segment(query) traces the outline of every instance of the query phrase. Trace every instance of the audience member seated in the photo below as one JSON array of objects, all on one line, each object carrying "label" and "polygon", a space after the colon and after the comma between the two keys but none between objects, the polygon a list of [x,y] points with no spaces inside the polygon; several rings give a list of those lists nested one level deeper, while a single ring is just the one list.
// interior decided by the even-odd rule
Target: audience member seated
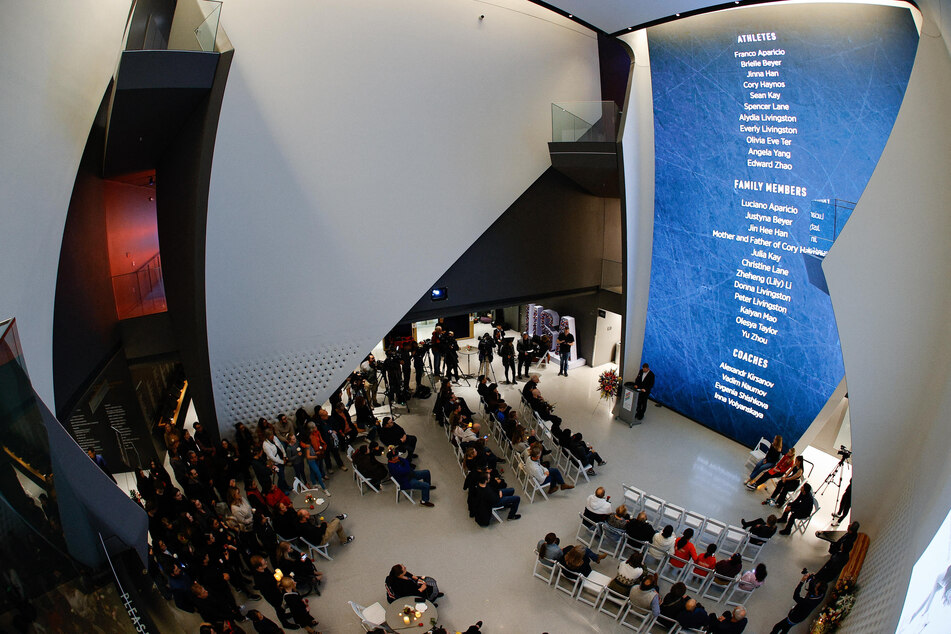
[{"label": "audience member seated", "polygon": [[375,440],[368,445],[362,445],[355,450],[351,457],[355,468],[368,480],[375,486],[379,487],[381,483],[389,479],[390,475],[386,465],[379,461],[376,457],[384,455],[384,451]]},{"label": "audience member seated", "polygon": [[602,465],[606,464],[599,454],[594,451],[592,447],[585,442],[580,432],[571,436],[570,442],[568,448],[572,455],[576,457],[587,470],[589,475],[596,475],[593,468],[595,463]]},{"label": "audience member seated", "polygon": [[783,535],[790,535],[793,522],[798,519],[804,519],[808,517],[812,514],[814,500],[810,483],[805,483],[796,499],[787,505],[783,514],[778,521],[786,523],[786,526],[778,532]]},{"label": "audience member seated", "polygon": [[607,587],[611,590],[627,597],[632,589],[637,583],[644,573],[642,553],[635,551],[627,560],[619,563],[617,574]]},{"label": "audience member seated", "polygon": [[297,516],[293,509],[280,501],[272,513],[272,524],[275,531],[282,537],[289,538],[293,538],[297,537]]},{"label": "audience member seated", "polygon": [[745,629],[748,622],[746,609],[742,606],[736,606],[732,612],[727,611],[718,617],[711,615],[710,622],[707,627],[707,631],[712,634],[741,634]]},{"label": "audience member seated", "polygon": [[743,573],[738,582],[737,585],[741,590],[748,591],[761,587],[767,576],[767,571],[765,563],[759,563],[754,569]]},{"label": "audience member seated", "polygon": [[388,455],[388,469],[390,474],[396,481],[402,490],[416,489],[421,491],[421,505],[427,507],[435,506],[430,500],[430,491],[436,488],[431,482],[430,472],[426,470],[414,470],[408,459],[400,457],[396,450],[389,450]]},{"label": "audience member seated", "polygon": [[797,456],[793,466],[781,477],[768,501],[768,503],[774,506],[781,506],[785,503],[787,496],[798,488],[802,481],[804,473],[803,456]]},{"label": "audience member seated", "polygon": [[672,585],[670,590],[664,597],[660,604],[660,612],[662,615],[675,620],[680,613],[684,611],[688,598],[686,595],[687,588],[683,582],[677,582]]},{"label": "audience member seated", "polygon": [[308,633],[312,633],[316,632],[317,622],[310,613],[308,603],[297,591],[297,585],[294,579],[289,576],[284,576],[280,582],[280,586],[283,591],[283,601],[289,610],[294,621],[298,626],[304,628]]},{"label": "audience member seated", "polygon": [[621,530],[625,530],[630,520],[626,505],[622,504],[615,509],[614,513],[607,518],[606,522],[609,526]]},{"label": "audience member seated", "polygon": [[490,486],[490,478],[488,474],[482,474],[476,486],[471,494],[471,511],[477,524],[481,526],[489,526],[491,522],[493,509],[501,507],[509,509],[507,520],[517,520],[522,516],[517,513],[520,502],[520,497],[514,494],[514,489],[508,488],[498,490]]},{"label": "audience member seated", "polygon": [[741,518],[741,525],[748,530],[751,535],[750,542],[756,545],[762,545],[776,533],[777,529],[777,516],[770,514],[765,521],[760,517],[749,522]]},{"label": "audience member seated", "polygon": [[655,617],[660,616],[660,598],[657,586],[657,577],[656,573],[644,573],[641,577],[638,584],[631,588],[629,595],[629,599],[632,606],[642,612],[649,612]]},{"label": "audience member seated", "polygon": [[564,548],[558,561],[564,567],[569,578],[575,578],[574,575],[579,574],[586,577],[591,573],[591,562],[600,562],[608,555],[604,554],[599,555],[582,545],[571,545]]},{"label": "audience member seated", "polygon": [[275,552],[275,568],[281,569],[284,574],[292,574],[297,581],[306,583],[319,594],[317,588],[323,577],[322,573],[316,569],[313,561],[305,554],[299,553],[293,549],[289,542],[279,542]]},{"label": "audience member seated", "polygon": [[795,448],[791,448],[774,466],[759,475],[757,479],[751,483],[747,483],[746,486],[749,490],[755,490],[759,487],[767,482],[771,479],[780,477],[788,471],[794,465],[796,454]]},{"label": "audience member seated", "polygon": [[315,521],[306,509],[302,509],[297,512],[297,524],[295,534],[313,546],[320,546],[329,542],[329,534],[336,534],[341,544],[348,544],[353,542],[355,538],[353,535],[348,536],[341,523],[348,516],[344,514],[338,515],[329,522],[323,521]]},{"label": "audience member seated", "polygon": [[677,615],[676,620],[682,628],[700,629],[708,624],[709,617],[704,607],[694,599],[690,598],[685,603],[684,610]]},{"label": "audience member seated", "polygon": [[735,553],[729,558],[718,561],[714,567],[715,572],[722,577],[730,578],[731,579],[739,575],[742,570],[742,558],[739,553]]},{"label": "audience member seated", "polygon": [[534,478],[537,483],[542,486],[549,485],[547,493],[552,494],[560,489],[565,490],[570,490],[575,486],[566,484],[560,471],[556,468],[547,469],[540,464],[541,450],[538,446],[530,447],[530,458],[525,464],[525,468],[528,473],[528,476]]},{"label": "audience member seated", "polygon": [[704,553],[698,556],[696,560],[698,566],[693,569],[693,574],[699,577],[706,577],[708,573],[708,570],[713,570],[717,563],[715,553],[717,549],[717,545],[711,542],[707,547]]},{"label": "audience member seated", "polygon": [[781,435],[776,435],[768,449],[763,459],[756,464],[750,473],[745,483],[748,486],[752,484],[762,472],[776,465],[782,454],[782,450],[783,440]]},{"label": "audience member seated", "polygon": [[594,522],[604,522],[612,513],[612,506],[610,503],[610,496],[606,496],[606,490],[602,487],[598,487],[594,494],[588,496],[583,513],[584,517],[588,518]]},{"label": "audience member seated", "polygon": [[632,520],[626,526],[626,530],[628,537],[642,543],[650,543],[652,540],[656,531],[647,520],[647,514],[642,511]]},{"label": "audience member seated", "polygon": [[687,527],[684,531],[681,537],[676,541],[672,555],[679,559],[670,559],[671,565],[677,568],[683,568],[686,564],[682,560],[697,562],[698,558],[697,552],[692,540],[694,533],[693,529]]},{"label": "audience member seated", "polygon": [[404,449],[409,453],[409,458],[416,457],[417,436],[406,434],[404,429],[399,425],[390,417],[384,417],[379,436],[383,445],[396,447],[401,450]]},{"label": "audience member seated", "polygon": [[658,560],[663,558],[667,554],[673,554],[676,538],[673,534],[673,526],[667,524],[661,532],[655,533],[650,546],[647,552],[651,556]]},{"label": "audience member seated", "polygon": [[289,497],[276,484],[272,484],[270,488],[266,493],[265,500],[270,508],[274,509],[279,503],[283,503],[286,507],[291,507],[292,503]]},{"label": "audience member seated", "polygon": [[388,603],[391,603],[397,599],[404,597],[419,597],[427,599],[436,605],[436,600],[445,595],[439,591],[437,581],[431,577],[421,577],[410,574],[404,566],[396,563],[385,580],[385,585]]},{"label": "audience member seated", "polygon": [[539,557],[554,561],[560,558],[562,551],[559,545],[560,544],[560,540],[555,533],[547,533],[544,539],[539,541],[536,547]]}]

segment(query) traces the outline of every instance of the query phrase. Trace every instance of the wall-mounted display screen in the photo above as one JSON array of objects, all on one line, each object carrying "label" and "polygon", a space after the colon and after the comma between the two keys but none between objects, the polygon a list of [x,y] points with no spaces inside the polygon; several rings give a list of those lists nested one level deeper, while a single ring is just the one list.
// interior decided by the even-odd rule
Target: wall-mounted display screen
[{"label": "wall-mounted display screen", "polygon": [[895,7],[846,4],[803,4],[730,10],[688,18],[648,29],[655,129],[655,213],[650,291],[643,356],[658,376],[652,396],[669,407],[749,446],[761,437],[781,433],[789,444],[800,437],[843,378],[844,369],[832,307],[820,263],[851,213],[877,163],[897,115],[912,66],[918,37],[910,10]]}]

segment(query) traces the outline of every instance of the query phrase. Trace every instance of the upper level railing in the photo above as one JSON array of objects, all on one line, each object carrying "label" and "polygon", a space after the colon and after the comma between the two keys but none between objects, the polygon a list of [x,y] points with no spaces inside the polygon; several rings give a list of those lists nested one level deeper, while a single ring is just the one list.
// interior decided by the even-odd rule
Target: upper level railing
[{"label": "upper level railing", "polygon": [[614,101],[599,101],[595,102],[564,102],[551,104],[552,116],[552,142],[612,142],[616,141],[619,111]]},{"label": "upper level railing", "polygon": [[167,311],[167,308],[160,254],[156,254],[134,272],[113,276],[112,280],[118,319],[125,319]]}]

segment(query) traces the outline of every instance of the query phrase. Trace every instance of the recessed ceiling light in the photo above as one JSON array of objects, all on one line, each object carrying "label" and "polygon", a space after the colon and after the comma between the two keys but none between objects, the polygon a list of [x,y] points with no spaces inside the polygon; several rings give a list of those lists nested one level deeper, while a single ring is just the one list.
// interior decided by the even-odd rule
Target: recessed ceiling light
[{"label": "recessed ceiling light", "polygon": [[569,18],[573,18],[573,15],[571,14],[568,15]]}]

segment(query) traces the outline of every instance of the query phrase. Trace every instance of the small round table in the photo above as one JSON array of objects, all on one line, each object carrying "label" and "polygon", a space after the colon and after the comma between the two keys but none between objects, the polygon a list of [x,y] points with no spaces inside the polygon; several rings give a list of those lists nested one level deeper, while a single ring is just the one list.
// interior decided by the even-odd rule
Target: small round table
[{"label": "small round table", "polygon": [[[401,597],[386,607],[386,624],[392,629],[398,631],[428,631],[432,626],[433,621],[439,622],[437,609],[432,602],[418,597]],[[403,608],[408,606],[415,611],[418,604],[424,604],[426,609],[421,611],[420,618],[416,618],[414,613],[410,613],[408,617],[408,624],[404,619]]]},{"label": "small round table", "polygon": [[329,507],[329,501],[325,495],[322,495],[315,492],[306,492],[296,493],[292,501],[294,509],[299,510],[303,509],[308,511],[312,516],[321,514]]}]

